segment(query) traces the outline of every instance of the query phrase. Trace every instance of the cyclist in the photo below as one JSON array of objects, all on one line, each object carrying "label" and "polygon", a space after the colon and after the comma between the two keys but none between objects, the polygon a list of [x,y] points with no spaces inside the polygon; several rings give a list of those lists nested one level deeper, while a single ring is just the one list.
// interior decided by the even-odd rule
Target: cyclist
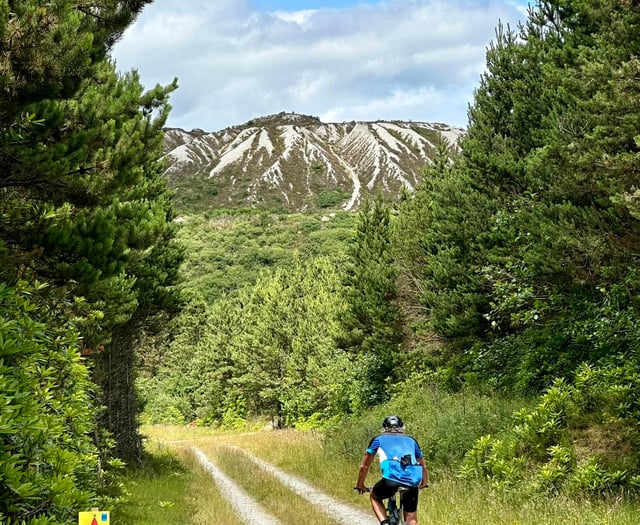
[{"label": "cyclist", "polygon": [[378,454],[382,477],[371,489],[370,499],[373,511],[381,525],[389,524],[383,500],[393,497],[401,486],[409,489],[403,494],[404,518],[408,525],[417,525],[417,509],[419,489],[427,487],[429,482],[428,472],[420,446],[415,439],[405,433],[403,421],[397,416],[392,415],[385,418],[383,422],[383,433],[371,439],[359,468],[358,478],[355,488],[361,494],[368,491],[364,484],[375,455]]}]

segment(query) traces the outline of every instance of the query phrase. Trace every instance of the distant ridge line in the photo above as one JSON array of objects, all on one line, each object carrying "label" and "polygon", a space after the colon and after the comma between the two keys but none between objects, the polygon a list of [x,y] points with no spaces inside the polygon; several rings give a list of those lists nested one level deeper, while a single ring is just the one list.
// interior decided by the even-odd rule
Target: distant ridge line
[{"label": "distant ridge line", "polygon": [[357,210],[366,196],[381,192],[390,200],[399,199],[404,192],[413,192],[423,176],[424,170],[445,144],[454,154],[465,131],[461,128],[439,123],[376,120],[324,123],[314,116],[283,112],[278,114],[261,117],[215,132],[206,132],[199,129],[188,132],[178,128],[167,128],[165,135],[165,148],[168,165],[166,174],[176,193],[177,202],[193,209],[205,210],[210,207],[229,207],[280,208],[290,211],[302,211],[327,207],[352,211]]}]

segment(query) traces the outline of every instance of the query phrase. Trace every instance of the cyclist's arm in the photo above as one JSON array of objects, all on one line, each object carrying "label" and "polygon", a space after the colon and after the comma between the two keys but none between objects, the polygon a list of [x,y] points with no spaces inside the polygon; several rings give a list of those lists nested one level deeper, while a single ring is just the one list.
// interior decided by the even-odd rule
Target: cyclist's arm
[{"label": "cyclist's arm", "polygon": [[429,486],[429,475],[427,467],[423,457],[421,457],[417,459],[418,464],[422,467],[422,478],[420,486],[421,489]]},{"label": "cyclist's arm", "polygon": [[356,485],[356,489],[361,492],[366,491],[365,482],[366,477],[373,461],[375,455],[370,453],[366,452],[363,458],[359,468],[358,476]]}]

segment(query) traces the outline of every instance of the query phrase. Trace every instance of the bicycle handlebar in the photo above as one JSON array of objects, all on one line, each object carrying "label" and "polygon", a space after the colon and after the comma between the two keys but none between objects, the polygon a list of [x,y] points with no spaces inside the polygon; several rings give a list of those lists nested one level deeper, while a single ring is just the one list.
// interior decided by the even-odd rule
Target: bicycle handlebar
[{"label": "bicycle handlebar", "polygon": [[[365,486],[363,491],[360,493],[371,492],[372,488],[373,487],[367,487]],[[401,486],[398,490],[401,492],[409,490],[409,489],[410,488]],[[420,487],[421,489],[428,488],[430,484],[426,484],[426,485]],[[360,489],[357,489],[359,488],[355,486],[354,485],[353,490],[360,491]]]}]

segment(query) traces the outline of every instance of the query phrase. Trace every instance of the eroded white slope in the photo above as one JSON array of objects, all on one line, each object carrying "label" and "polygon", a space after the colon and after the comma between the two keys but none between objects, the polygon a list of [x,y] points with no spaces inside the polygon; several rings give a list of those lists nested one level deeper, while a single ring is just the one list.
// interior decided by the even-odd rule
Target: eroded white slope
[{"label": "eroded white slope", "polygon": [[[194,136],[181,130],[171,130],[166,144],[175,146],[167,154],[172,161],[167,173],[179,174],[183,171],[210,177],[226,176],[238,194],[244,195],[247,203],[259,202],[264,189],[275,190],[288,205],[300,208],[304,195],[310,195],[325,183],[328,188],[345,188],[351,195],[344,209],[357,209],[365,192],[369,193],[378,188],[397,194],[402,187],[413,191],[436,146],[435,141],[439,135],[453,146],[457,144],[464,130],[440,124],[404,122],[396,121],[325,123],[311,117],[293,114],[282,114],[252,120],[251,125],[232,127],[216,133],[199,132]],[[238,184],[246,184],[246,189],[239,188]]]}]

